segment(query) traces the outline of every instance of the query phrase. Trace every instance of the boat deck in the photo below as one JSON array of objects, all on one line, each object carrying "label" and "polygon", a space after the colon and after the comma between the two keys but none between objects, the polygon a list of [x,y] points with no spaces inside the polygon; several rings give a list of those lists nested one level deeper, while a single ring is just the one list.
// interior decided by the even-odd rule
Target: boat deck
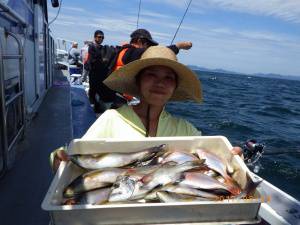
[{"label": "boat deck", "polygon": [[[70,142],[72,138],[80,137],[96,118],[86,99],[82,98],[84,90],[79,88],[70,87],[68,80],[62,71],[57,71],[54,80],[54,84],[48,92],[43,102],[34,118],[27,128],[26,135],[17,146],[17,155],[15,165],[0,181],[0,197],[1,201],[0,208],[1,225],[48,225],[50,220],[48,213],[41,209],[41,203],[48,189],[53,178],[53,174],[49,165],[49,155],[53,150]],[[81,107],[70,107],[76,105],[80,104]],[[80,121],[81,116],[86,118]],[[73,124],[72,119],[76,120]],[[73,117],[71,116],[73,110]]]}]

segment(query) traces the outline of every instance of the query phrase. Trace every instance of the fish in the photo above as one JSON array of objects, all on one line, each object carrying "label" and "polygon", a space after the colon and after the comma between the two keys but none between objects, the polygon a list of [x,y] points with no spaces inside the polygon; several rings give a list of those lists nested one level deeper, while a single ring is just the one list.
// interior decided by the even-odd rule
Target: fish
[{"label": "fish", "polygon": [[148,190],[144,189],[143,188],[143,184],[140,180],[147,174],[151,173],[156,170],[160,167],[160,165],[156,165],[154,166],[149,166],[134,168],[129,168],[126,172],[118,177],[112,188],[112,191],[109,200],[111,202],[126,201],[130,201],[142,198],[143,197],[147,194]]},{"label": "fish", "polygon": [[161,188],[156,188],[158,189],[154,189],[150,192],[145,195],[144,199],[147,201],[154,201],[158,200],[157,194],[156,193],[157,191],[161,191]]},{"label": "fish", "polygon": [[94,155],[73,155],[69,157],[72,162],[80,167],[91,170],[109,168],[117,168],[126,166],[138,161],[145,161],[149,159],[154,156],[157,152],[162,151],[166,148],[165,144],[153,147],[138,152],[128,153],[116,153],[118,152],[110,153],[106,153]]},{"label": "fish", "polygon": [[159,186],[165,185],[169,183],[172,183],[179,179],[182,174],[182,172],[199,167],[203,166],[203,164],[205,160],[199,160],[197,161],[192,161],[186,162],[182,164],[178,164],[174,162],[168,162],[164,164],[163,164],[156,170],[149,174],[144,176],[141,180],[144,184],[144,188],[149,190],[150,191],[156,187]]},{"label": "fish", "polygon": [[134,177],[133,175],[129,176],[128,175],[126,176],[120,176],[114,185],[113,185],[111,193],[109,197],[108,202],[115,202],[128,201],[140,199],[144,197],[148,192],[148,190],[144,189],[143,190],[143,185],[141,181],[139,180],[140,176],[138,176]]},{"label": "fish", "polygon": [[212,177],[209,176],[201,173],[193,172],[185,172],[183,178],[179,183],[181,185],[187,186],[198,189],[213,190],[217,190],[219,189],[227,191],[234,195],[236,195],[240,194],[241,190],[239,187],[235,186],[227,185],[224,183],[222,183]]},{"label": "fish", "polygon": [[248,173],[246,173],[246,179],[247,181],[246,186],[241,192],[239,195],[235,196],[236,199],[241,199],[246,198],[254,192],[258,186],[262,183],[263,179],[258,179],[254,181],[252,179]]},{"label": "fish", "polygon": [[86,205],[86,204],[95,205],[103,204],[103,203],[107,202],[111,189],[109,188],[99,188],[101,189],[97,189],[90,191],[86,192],[79,196],[75,198],[75,204]]},{"label": "fish", "polygon": [[[232,178],[228,175],[227,171],[230,167],[227,162],[216,155],[212,153],[206,151],[202,149],[199,148],[195,150],[197,154],[200,159],[205,159],[205,164],[211,169],[217,172],[222,175],[225,179],[226,181],[231,182],[232,182]],[[231,168],[230,170],[232,170]]]},{"label": "fish", "polygon": [[163,148],[162,150],[156,153],[153,157],[146,161],[137,161],[136,163],[132,164],[132,166],[137,167],[153,166],[154,165],[161,164],[161,162],[163,159],[163,155],[166,154],[167,148]]},{"label": "fish", "polygon": [[142,198],[146,196],[148,192],[149,192],[157,186],[166,184],[175,181],[180,176],[181,172],[197,167],[203,164],[204,160],[195,162],[187,162],[183,164],[178,165],[174,162],[169,162],[161,165],[156,169],[148,174],[145,175],[141,173],[133,173],[120,176],[117,182],[113,185],[111,194],[109,198],[109,202],[122,201],[134,200]]},{"label": "fish", "polygon": [[65,188],[63,192],[63,196],[66,198],[70,198],[85,192],[96,189],[104,187],[111,186],[116,180],[119,175],[126,172],[126,170],[125,169],[115,168],[109,168],[111,169],[97,170],[90,171],[81,175],[76,178]]},{"label": "fish", "polygon": [[192,196],[186,195],[177,194],[171,193],[164,191],[157,191],[156,194],[158,198],[161,202],[169,203],[176,202],[190,202],[203,201],[207,201],[207,199],[199,197]]},{"label": "fish", "polygon": [[168,152],[162,156],[163,160],[162,159],[161,163],[165,163],[170,161],[175,162],[179,164],[181,164],[190,161],[195,161],[199,160],[199,158],[190,153],[186,152],[175,151],[173,152],[170,151]]},{"label": "fish", "polygon": [[205,198],[209,200],[215,200],[219,199],[219,196],[215,194],[204,191],[187,186],[183,185],[176,185],[170,184],[165,186],[164,185],[161,189],[160,187],[160,191],[165,191],[171,193],[182,194],[199,197]]}]

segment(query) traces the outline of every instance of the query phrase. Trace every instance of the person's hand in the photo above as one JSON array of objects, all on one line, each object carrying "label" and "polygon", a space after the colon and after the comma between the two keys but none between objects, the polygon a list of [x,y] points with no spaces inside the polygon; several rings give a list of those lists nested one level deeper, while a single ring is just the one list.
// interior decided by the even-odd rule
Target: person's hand
[{"label": "person's hand", "polygon": [[177,42],[176,45],[177,48],[180,49],[189,50],[192,46],[192,42]]},{"label": "person's hand", "polygon": [[69,161],[69,158],[66,152],[62,149],[58,150],[55,154],[53,164],[53,170],[56,172],[59,167],[59,166],[62,160],[63,161]]}]

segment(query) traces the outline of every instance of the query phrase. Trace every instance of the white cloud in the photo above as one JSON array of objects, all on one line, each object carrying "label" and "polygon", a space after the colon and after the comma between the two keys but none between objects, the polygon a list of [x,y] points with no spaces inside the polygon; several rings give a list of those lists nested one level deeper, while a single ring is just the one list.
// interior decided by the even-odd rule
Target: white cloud
[{"label": "white cloud", "polygon": [[[202,0],[200,1],[194,0],[191,5],[189,11],[192,13],[205,14],[205,9],[210,8],[215,9],[217,8],[225,10],[251,14],[256,15],[262,15],[275,17],[283,20],[298,23],[300,23],[300,0]],[[166,4],[170,7],[173,7],[185,9],[187,7],[189,0],[184,1],[166,0],[163,1],[159,0],[151,0],[151,2],[162,4]]]},{"label": "white cloud", "polygon": [[166,19],[172,19],[173,17],[169,15],[165,14],[158,13],[154,11],[147,10],[143,10],[143,8],[140,13],[140,17],[145,17],[143,16],[155,18],[157,19],[159,18]]},{"label": "white cloud", "polygon": [[65,10],[77,12],[81,12],[86,13],[87,11],[85,9],[77,7],[70,7],[64,6],[63,9]]},{"label": "white cloud", "polygon": [[194,5],[196,7],[211,7],[215,8],[217,7],[221,9],[239,12],[252,14],[257,15],[262,15],[276,17],[284,20],[293,22],[300,23],[300,1],[296,0],[249,0],[203,0],[206,2],[200,1],[196,1]]}]

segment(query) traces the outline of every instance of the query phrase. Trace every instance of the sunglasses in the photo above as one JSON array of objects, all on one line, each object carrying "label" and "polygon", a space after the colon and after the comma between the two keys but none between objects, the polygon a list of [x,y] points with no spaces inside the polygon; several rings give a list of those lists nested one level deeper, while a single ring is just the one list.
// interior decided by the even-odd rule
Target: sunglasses
[{"label": "sunglasses", "polygon": [[100,38],[104,39],[104,36],[96,36],[96,38]]}]

